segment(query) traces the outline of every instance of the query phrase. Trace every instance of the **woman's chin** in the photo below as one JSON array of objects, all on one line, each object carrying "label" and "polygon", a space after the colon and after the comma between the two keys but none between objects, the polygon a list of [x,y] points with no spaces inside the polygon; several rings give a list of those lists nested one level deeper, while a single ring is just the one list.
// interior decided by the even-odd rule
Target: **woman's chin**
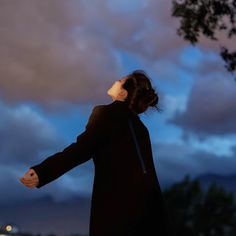
[{"label": "woman's chin", "polygon": [[110,97],[114,97],[113,96],[108,89],[107,93]]}]

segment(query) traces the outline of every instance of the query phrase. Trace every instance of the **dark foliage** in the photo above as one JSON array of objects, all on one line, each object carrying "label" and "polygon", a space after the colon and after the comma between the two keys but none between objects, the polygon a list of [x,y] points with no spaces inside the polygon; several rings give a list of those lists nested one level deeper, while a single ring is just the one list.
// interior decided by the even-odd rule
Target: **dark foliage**
[{"label": "dark foliage", "polygon": [[[177,30],[177,34],[182,37],[193,45],[197,43],[200,36],[202,35],[214,41],[218,40],[216,33],[220,31],[224,31],[227,37],[232,40],[236,40],[232,38],[234,38],[236,34],[236,0],[182,0],[184,1],[176,0],[172,0],[172,16],[180,18],[180,26]],[[227,70],[232,73],[236,71],[236,51],[230,52],[223,46],[221,46],[221,52],[220,54],[223,60],[225,61]]]},{"label": "dark foliage", "polygon": [[183,181],[175,184],[170,188],[163,192],[166,202],[167,209],[169,213],[171,223],[176,236],[195,236],[199,235],[206,236],[227,236],[236,235],[236,206],[234,197],[231,192],[226,192],[223,188],[218,186],[213,183],[209,186],[207,190],[203,191],[198,180],[190,180],[189,176],[186,176]]}]

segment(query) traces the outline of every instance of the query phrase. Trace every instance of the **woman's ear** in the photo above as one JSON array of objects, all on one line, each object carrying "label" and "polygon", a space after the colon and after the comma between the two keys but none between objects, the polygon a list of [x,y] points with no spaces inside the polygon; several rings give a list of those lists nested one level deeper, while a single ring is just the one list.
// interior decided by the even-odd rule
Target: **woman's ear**
[{"label": "woman's ear", "polygon": [[125,99],[128,95],[128,91],[124,89],[122,89],[119,94],[121,98]]}]

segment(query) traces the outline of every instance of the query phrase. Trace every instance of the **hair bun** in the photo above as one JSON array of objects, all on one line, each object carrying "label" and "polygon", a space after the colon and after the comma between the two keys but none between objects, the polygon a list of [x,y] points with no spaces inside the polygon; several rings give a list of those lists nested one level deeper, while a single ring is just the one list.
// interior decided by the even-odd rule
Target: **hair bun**
[{"label": "hair bun", "polygon": [[148,88],[150,89],[146,90],[147,94],[146,92],[146,99],[145,99],[147,103],[148,106],[156,106],[158,102],[158,96],[153,88]]},{"label": "hair bun", "polygon": [[157,110],[160,111],[159,107],[157,107],[158,102],[159,98],[157,93],[152,86],[151,79],[143,70],[136,70],[126,76],[128,77],[122,87],[128,92],[128,96],[126,98],[127,103],[130,109],[136,113],[139,114],[145,112],[150,106],[152,107],[156,107]]}]

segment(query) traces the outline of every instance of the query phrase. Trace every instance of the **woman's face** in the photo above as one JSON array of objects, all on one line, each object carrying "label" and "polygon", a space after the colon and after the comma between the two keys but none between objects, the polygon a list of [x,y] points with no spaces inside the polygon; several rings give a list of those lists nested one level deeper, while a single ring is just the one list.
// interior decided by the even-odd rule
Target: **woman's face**
[{"label": "woman's face", "polygon": [[115,81],[111,87],[107,90],[107,94],[111,96],[114,102],[114,100],[119,100],[124,101],[125,97],[126,98],[128,94],[127,90],[125,90],[122,86],[127,78],[126,77],[122,77],[124,78]]}]

